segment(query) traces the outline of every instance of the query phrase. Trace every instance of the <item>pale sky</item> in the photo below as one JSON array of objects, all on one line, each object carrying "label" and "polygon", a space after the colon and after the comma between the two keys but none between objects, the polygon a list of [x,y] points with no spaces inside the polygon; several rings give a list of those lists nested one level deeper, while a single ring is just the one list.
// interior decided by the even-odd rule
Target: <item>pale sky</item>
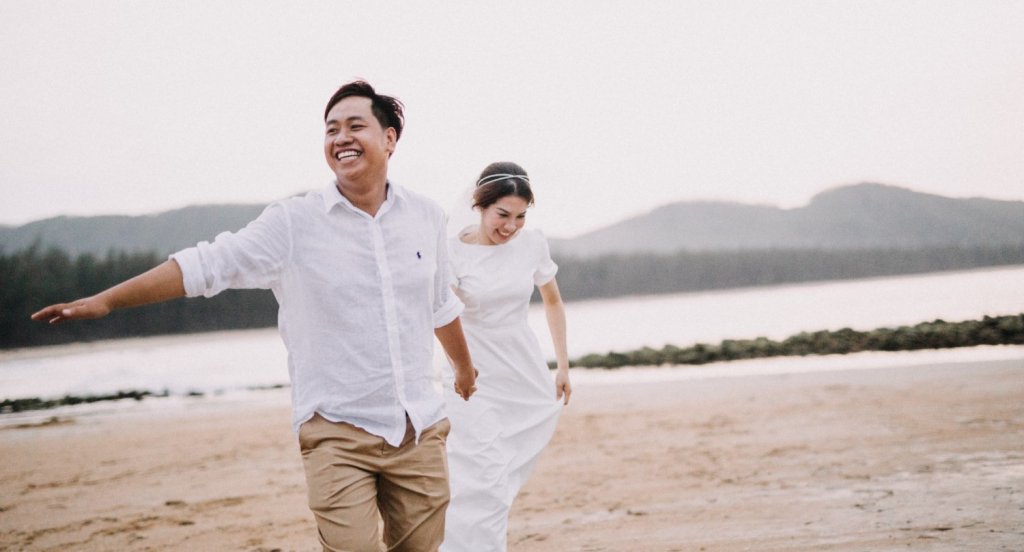
[{"label": "pale sky", "polygon": [[556,237],[571,237],[678,200],[713,199],[796,207],[827,188],[871,180],[949,196],[1024,200],[1024,1],[1018,1],[613,1],[421,2],[91,1],[0,0],[0,224],[19,224],[55,215],[144,214],[200,203],[267,202],[331,182],[322,151],[324,103],[338,86],[359,76],[407,104],[407,126],[390,167],[391,179],[434,198],[446,208],[491,160],[516,160],[530,172],[538,202],[528,221]]}]

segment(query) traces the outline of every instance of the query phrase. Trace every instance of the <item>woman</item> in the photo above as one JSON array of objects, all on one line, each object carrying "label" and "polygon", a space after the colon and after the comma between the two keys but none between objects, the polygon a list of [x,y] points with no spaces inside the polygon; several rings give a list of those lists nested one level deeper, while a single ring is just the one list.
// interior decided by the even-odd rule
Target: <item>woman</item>
[{"label": "woman", "polygon": [[[555,278],[557,267],[550,257],[547,243],[541,231],[524,229],[526,212],[534,200],[527,173],[515,163],[501,162],[489,165],[481,174],[472,196],[472,208],[480,214],[478,222],[460,230],[448,242],[454,290],[466,306],[461,318],[474,365],[479,371],[476,393],[469,402],[460,399],[451,384],[445,385],[446,405],[452,427],[448,442],[451,501],[447,511],[443,552],[506,551],[509,510],[515,497],[553,433],[562,404],[568,404],[571,391],[568,370],[564,309]],[[553,382],[537,340],[527,323],[528,306],[535,285],[539,287],[557,360],[557,371]]]}]

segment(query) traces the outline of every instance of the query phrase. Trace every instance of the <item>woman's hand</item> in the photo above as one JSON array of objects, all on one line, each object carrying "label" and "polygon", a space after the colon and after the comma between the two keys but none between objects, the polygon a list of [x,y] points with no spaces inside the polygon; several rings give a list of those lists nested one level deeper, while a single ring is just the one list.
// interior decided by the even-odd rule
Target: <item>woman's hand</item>
[{"label": "woman's hand", "polygon": [[568,368],[559,368],[556,373],[556,378],[555,382],[556,390],[556,400],[563,400],[563,405],[568,405],[572,391],[569,375]]}]

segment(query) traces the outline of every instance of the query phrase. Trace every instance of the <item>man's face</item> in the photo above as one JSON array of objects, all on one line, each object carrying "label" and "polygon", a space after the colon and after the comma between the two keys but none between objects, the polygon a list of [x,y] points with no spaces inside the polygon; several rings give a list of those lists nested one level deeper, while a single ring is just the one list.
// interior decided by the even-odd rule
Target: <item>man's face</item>
[{"label": "man's face", "polygon": [[327,162],[341,184],[358,182],[363,178],[386,178],[388,157],[394,150],[397,139],[395,130],[391,128],[384,129],[373,114],[371,99],[364,97],[352,96],[343,99],[332,107],[327,116],[325,130],[324,151]]}]

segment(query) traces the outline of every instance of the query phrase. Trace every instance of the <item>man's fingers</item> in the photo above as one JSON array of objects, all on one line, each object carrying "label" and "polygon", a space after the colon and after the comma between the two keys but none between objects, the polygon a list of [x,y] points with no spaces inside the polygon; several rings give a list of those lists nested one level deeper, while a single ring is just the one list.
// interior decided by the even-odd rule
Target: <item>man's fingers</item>
[{"label": "man's fingers", "polygon": [[465,391],[461,389],[456,382],[455,387],[455,392],[467,402],[472,395],[477,389],[475,385],[470,387],[469,389]]},{"label": "man's fingers", "polygon": [[59,315],[60,308],[63,305],[52,305],[38,311],[31,315],[31,319],[36,321],[49,320]]},{"label": "man's fingers", "polygon": [[51,324],[59,323],[72,318],[77,313],[77,309],[67,304],[60,304],[47,307],[31,315],[32,321],[46,321]]},{"label": "man's fingers", "polygon": [[66,309],[59,309],[54,311],[48,321],[51,324],[57,324],[69,320],[71,316],[71,309],[64,308]]},{"label": "man's fingers", "polygon": [[75,319],[79,314],[80,316],[81,307],[71,307],[69,306],[64,308],[54,309],[48,323],[55,324]]},{"label": "man's fingers", "polygon": [[60,321],[75,320],[86,318],[94,318],[95,316],[90,315],[89,309],[84,306],[73,306],[61,310],[60,315]]},{"label": "man's fingers", "polygon": [[[464,390],[462,388],[459,384],[458,377],[454,383],[454,388],[456,393],[465,400],[468,401],[470,397],[477,389],[475,385],[476,380],[479,375],[479,371],[474,368],[474,375],[470,383],[471,383],[468,389]],[[470,379],[468,378],[461,378],[464,379]]]}]

